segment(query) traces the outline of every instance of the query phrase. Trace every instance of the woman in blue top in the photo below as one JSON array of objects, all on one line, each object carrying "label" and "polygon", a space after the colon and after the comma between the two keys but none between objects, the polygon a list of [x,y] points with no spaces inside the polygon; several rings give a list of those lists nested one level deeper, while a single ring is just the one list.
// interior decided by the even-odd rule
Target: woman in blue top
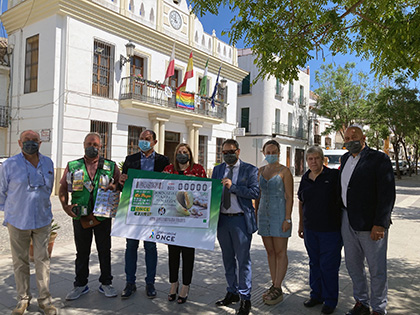
[{"label": "woman in blue top", "polygon": [[258,234],[262,236],[263,242],[267,252],[268,262],[272,281],[272,285],[263,295],[263,299],[264,303],[271,305],[277,304],[283,300],[283,295],[281,286],[286,273],[288,264],[287,249],[288,238],[291,236],[291,216],[293,204],[293,178],[289,169],[285,166],[279,163],[280,146],[276,140],[268,140],[263,147],[263,152],[269,165],[264,166],[259,169],[260,198],[256,202],[256,207],[258,222]]}]

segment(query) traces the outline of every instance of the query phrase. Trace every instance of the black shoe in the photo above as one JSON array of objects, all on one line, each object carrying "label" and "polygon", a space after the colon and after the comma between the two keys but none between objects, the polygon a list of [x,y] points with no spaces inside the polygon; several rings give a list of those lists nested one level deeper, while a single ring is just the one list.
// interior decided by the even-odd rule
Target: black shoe
[{"label": "black shoe", "polygon": [[189,284],[188,287],[187,295],[184,297],[180,297],[182,296],[178,295],[177,303],[180,304],[184,304],[187,300],[190,288]]},{"label": "black shoe", "polygon": [[310,298],[308,299],[303,303],[305,307],[309,307],[307,308],[313,307],[317,305],[322,304],[322,302],[313,298]]},{"label": "black shoe", "polygon": [[126,299],[130,297],[136,290],[136,286],[135,284],[127,283],[126,282],[126,286],[122,292],[123,293],[121,295],[122,299]]},{"label": "black shoe", "polygon": [[332,314],[334,312],[335,308],[332,307],[327,305],[323,305],[321,312],[321,314]]},{"label": "black shoe", "polygon": [[147,297],[151,299],[155,298],[157,294],[155,289],[154,284],[146,284],[146,289],[145,287]]},{"label": "black shoe", "polygon": [[241,300],[240,308],[238,310],[236,314],[239,315],[248,315],[250,311],[251,307],[251,301],[249,300]]},{"label": "black shoe", "polygon": [[240,298],[238,294],[234,294],[228,291],[224,299],[222,300],[217,301],[216,304],[218,306],[227,306],[233,303],[239,302]]},{"label": "black shoe", "polygon": [[361,303],[362,302],[357,302],[353,308],[346,313],[346,315],[370,315],[370,312],[369,307],[366,306]]}]

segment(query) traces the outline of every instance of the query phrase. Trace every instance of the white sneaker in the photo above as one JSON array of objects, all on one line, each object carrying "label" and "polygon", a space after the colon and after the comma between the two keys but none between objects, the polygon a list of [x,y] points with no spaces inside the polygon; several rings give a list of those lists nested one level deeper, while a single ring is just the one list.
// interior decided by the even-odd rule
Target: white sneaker
[{"label": "white sneaker", "polygon": [[74,287],[68,294],[67,293],[66,300],[75,300],[79,298],[80,296],[89,292],[89,288],[86,284],[86,286],[78,286]]},{"label": "white sneaker", "polygon": [[117,296],[117,292],[113,287],[112,285],[100,285],[99,289],[98,289],[100,293],[104,294],[107,297],[115,297]]}]

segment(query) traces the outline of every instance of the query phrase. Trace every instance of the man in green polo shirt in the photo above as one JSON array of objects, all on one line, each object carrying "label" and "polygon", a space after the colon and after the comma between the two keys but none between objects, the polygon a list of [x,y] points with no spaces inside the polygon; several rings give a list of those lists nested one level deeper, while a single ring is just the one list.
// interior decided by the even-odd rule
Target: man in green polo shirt
[{"label": "man in green polo shirt", "polygon": [[[77,251],[75,263],[76,267],[76,275],[74,283],[74,288],[66,295],[66,300],[74,300],[89,292],[88,282],[89,270],[89,259],[93,235],[95,233],[95,241],[99,259],[101,274],[99,278],[100,283],[99,291],[107,297],[113,297],[117,296],[116,290],[112,287],[111,262],[111,218],[97,217],[92,215],[96,199],[98,188],[105,185],[107,189],[115,189],[115,183],[118,183],[120,172],[115,162],[100,157],[99,153],[102,146],[100,134],[92,132],[86,135],[84,142],[84,147],[85,153],[84,157],[70,162],[68,164],[60,182],[59,196],[63,209],[73,220],[74,237]],[[71,193],[71,205],[68,204],[69,198],[69,193]]]}]

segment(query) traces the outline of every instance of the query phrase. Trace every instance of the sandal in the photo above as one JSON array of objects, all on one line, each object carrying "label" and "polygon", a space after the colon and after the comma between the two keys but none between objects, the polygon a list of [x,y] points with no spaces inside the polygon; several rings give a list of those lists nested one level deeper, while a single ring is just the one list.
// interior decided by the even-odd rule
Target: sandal
[{"label": "sandal", "polygon": [[274,287],[274,285],[271,285],[271,287],[265,291],[262,295],[262,297],[263,301],[264,301],[267,295],[270,294],[270,293]]},{"label": "sandal", "polygon": [[171,302],[176,300],[176,296],[178,292],[179,284],[179,282],[177,282],[175,283],[171,283],[171,288],[170,292],[172,292],[172,286],[174,286],[176,284],[176,292],[172,294],[168,294],[168,301],[170,301]]},{"label": "sandal", "polygon": [[185,297],[181,297],[179,294],[178,297],[177,303],[180,304],[184,304],[187,300],[190,288],[189,284],[188,286],[188,289],[187,294]]},{"label": "sandal", "polygon": [[266,295],[265,300],[264,298],[264,303],[270,305],[274,305],[282,301],[283,299],[283,293],[281,287],[279,288],[273,287],[270,293]]}]

